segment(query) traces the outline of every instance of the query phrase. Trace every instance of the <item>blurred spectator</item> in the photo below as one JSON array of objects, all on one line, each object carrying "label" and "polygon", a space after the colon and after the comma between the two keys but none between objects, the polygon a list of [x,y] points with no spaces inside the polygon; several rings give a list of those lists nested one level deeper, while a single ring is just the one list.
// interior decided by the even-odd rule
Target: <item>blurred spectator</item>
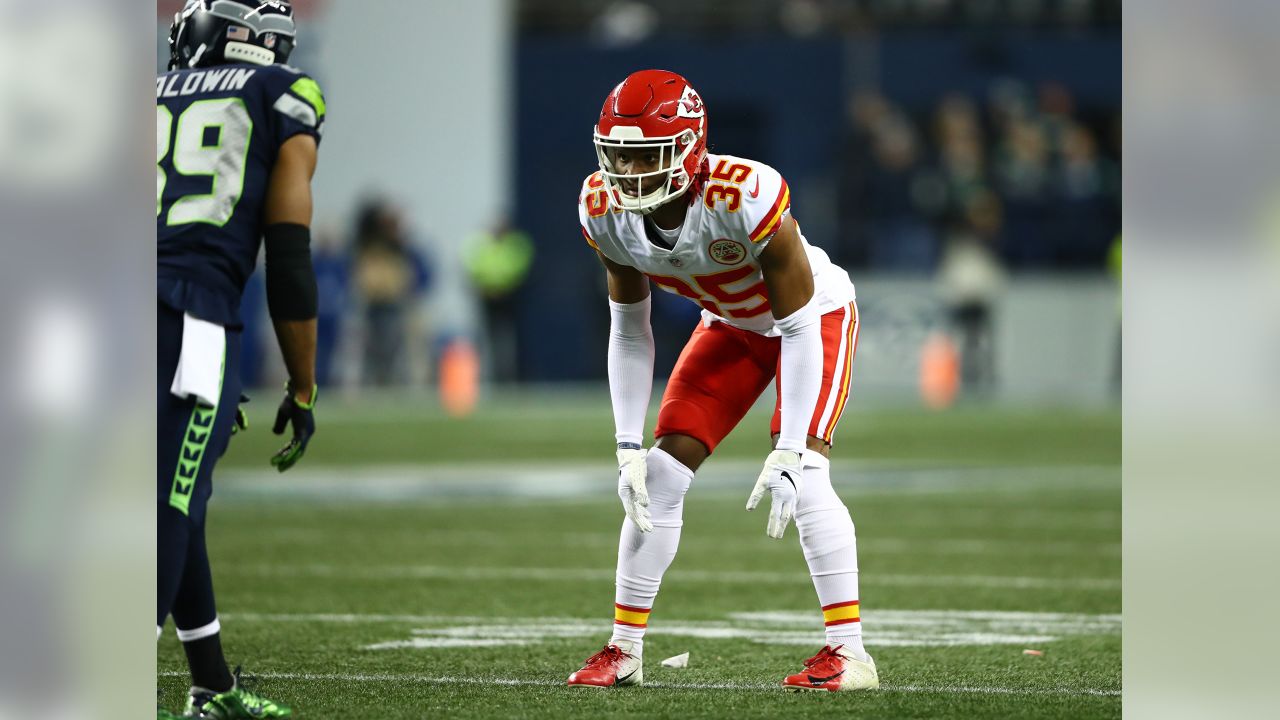
[{"label": "blurred spectator", "polygon": [[[988,182],[986,159],[984,155],[983,134],[979,121],[977,107],[970,98],[960,94],[952,94],[943,99],[934,115],[934,142],[938,150],[938,165],[946,191],[945,206],[948,215],[964,212],[975,195],[985,191]],[[938,208],[932,208],[936,216]]]},{"label": "blurred spectator", "polygon": [[926,217],[922,214],[917,195],[925,180],[918,141],[912,127],[901,117],[892,115],[876,124],[872,134],[872,163],[867,177],[863,206],[870,214],[870,261],[877,267],[893,270],[914,270],[931,268],[936,258],[936,239]]},{"label": "blurred spectator", "polygon": [[414,248],[405,230],[401,209],[377,198],[365,203],[358,215],[354,246],[353,275],[356,293],[363,302],[365,323],[364,381],[369,384],[383,386],[403,382],[407,379],[407,369],[403,365],[409,306],[417,294],[425,289],[429,282],[429,269],[425,260]]},{"label": "blurred spectator", "polygon": [[1051,198],[1051,175],[1049,146],[1042,125],[1035,120],[1019,118],[1011,120],[997,152],[995,171],[996,186],[1005,203],[1006,210],[1005,249],[1006,255],[1017,267],[1042,267],[1052,264],[1055,253],[1052,241],[1048,236]]},{"label": "blurred spectator", "polygon": [[826,28],[829,19],[825,17],[824,8],[815,0],[784,0],[778,8],[778,20],[779,24],[787,34],[796,37],[812,37],[818,35]]},{"label": "blurred spectator", "polygon": [[349,304],[348,289],[350,278],[350,259],[338,236],[322,232],[316,234],[312,250],[312,259],[318,287],[318,298],[316,370],[317,384],[324,388],[335,384],[334,366],[336,351],[342,336],[342,316]]},{"label": "blurred spectator", "polygon": [[1039,98],[1039,111],[1042,122],[1054,147],[1060,147],[1065,131],[1076,122],[1073,119],[1075,112],[1075,101],[1068,89],[1058,83],[1048,82],[1041,85],[1038,92]]},{"label": "blurred spectator", "polygon": [[1107,253],[1113,228],[1109,210],[1109,199],[1116,181],[1111,166],[1100,156],[1094,134],[1083,125],[1073,124],[1065,129],[1062,136],[1061,157],[1056,180],[1057,201],[1054,210],[1053,231],[1057,233],[1056,244],[1058,248],[1057,265],[1064,267],[1079,267],[1096,266],[1097,260]]},{"label": "blurred spectator", "polygon": [[848,200],[839,204],[839,219],[843,233],[836,259],[846,266],[861,267],[867,264],[869,240],[867,227],[868,213],[862,202],[867,194],[869,168],[871,164],[872,137],[875,129],[890,112],[889,105],[881,95],[871,92],[859,92],[850,101],[848,107],[848,123],[842,150],[840,173],[840,195]]},{"label": "blurred spectator", "polygon": [[621,48],[636,45],[644,41],[654,33],[659,23],[659,14],[650,4],[633,0],[617,0],[604,6],[597,17],[591,23],[590,31],[593,39],[602,47],[613,48]]},{"label": "blurred spectator", "polygon": [[939,294],[947,304],[951,322],[960,340],[962,386],[969,391],[991,389],[995,378],[995,363],[992,309],[1004,284],[1005,274],[996,252],[1002,221],[1002,210],[999,198],[989,190],[981,190],[969,199],[962,215],[958,216],[949,235],[938,273]]},{"label": "blurred spectator", "polygon": [[483,309],[487,348],[493,379],[499,382],[512,382],[518,379],[517,292],[524,282],[533,261],[534,247],[527,234],[512,225],[505,215],[497,221],[491,229],[473,236],[466,245],[464,259],[470,280],[480,299]]}]

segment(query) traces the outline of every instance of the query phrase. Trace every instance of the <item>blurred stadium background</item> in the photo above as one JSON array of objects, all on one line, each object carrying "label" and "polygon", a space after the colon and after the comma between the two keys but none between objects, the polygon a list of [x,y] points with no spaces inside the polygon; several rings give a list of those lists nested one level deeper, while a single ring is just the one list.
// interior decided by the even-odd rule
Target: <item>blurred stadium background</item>
[{"label": "blurred stadium background", "polygon": [[[1106,404],[1117,390],[1120,107],[1121,102],[1119,2],[1112,0],[767,0],[726,3],[685,1],[396,3],[299,0],[302,39],[294,61],[320,80],[332,107],[316,182],[317,263],[322,279],[322,374],[328,395],[378,386],[435,390],[445,349],[459,339],[479,353],[485,379],[497,385],[602,381],[605,371],[603,343],[608,321],[602,273],[576,228],[574,194],[596,162],[588,136],[606,92],[633,69],[654,66],[681,71],[708,100],[712,149],[761,159],[779,168],[795,190],[795,212],[808,238],[852,272],[865,318],[857,375],[860,402],[919,399],[922,377],[949,356],[932,339],[952,348],[965,380],[963,395],[1020,403]],[[246,382],[274,388],[279,380],[259,277],[246,301]],[[679,297],[658,296],[659,373],[669,369],[698,310]],[[528,270],[519,251],[484,253],[481,239],[504,224],[530,240]],[[163,64],[165,27],[178,1],[161,2],[156,45]]]},{"label": "blurred stadium background", "polygon": [[[727,619],[728,609],[807,613],[813,602],[799,553],[766,544],[759,517],[739,511],[767,445],[762,404],[699,475],[687,512],[688,535],[661,611],[688,634],[656,637],[654,654],[689,650],[708,661],[688,675],[653,674],[662,691],[607,701],[562,697],[557,686],[606,632],[618,513],[612,487],[612,425],[604,376],[608,317],[602,271],[576,228],[575,193],[595,164],[589,134],[605,94],[631,70],[653,66],[681,72],[701,91],[709,110],[711,150],[754,157],[778,168],[794,189],[794,211],[807,237],[851,272],[864,319],[849,410],[837,436],[837,480],[860,528],[868,638],[891,691],[859,707],[878,715],[1118,716],[1120,677],[1120,0],[685,0],[420,2],[297,0],[301,41],[293,59],[324,87],[330,111],[316,182],[316,266],[321,279],[321,400],[316,438],[302,467],[289,477],[269,475],[270,421],[281,376],[258,279],[246,299],[245,369],[253,426],[220,464],[210,541],[229,647],[313,717],[389,717],[580,714],[781,716],[790,707],[758,693],[815,647],[716,634],[719,623],[774,621]],[[668,373],[697,315],[684,299],[657,294],[654,315],[659,377]],[[527,661],[513,667],[497,643],[513,631],[483,627],[521,615],[558,628],[520,648]],[[169,701],[185,687],[177,642],[166,637],[159,665]],[[163,69],[168,22],[180,1],[158,2],[157,59]],[[877,647],[876,608],[907,629]],[[739,676],[710,658],[750,657]],[[912,623],[944,639],[913,645]],[[1057,649],[1031,660],[1020,653],[1032,643]]]}]

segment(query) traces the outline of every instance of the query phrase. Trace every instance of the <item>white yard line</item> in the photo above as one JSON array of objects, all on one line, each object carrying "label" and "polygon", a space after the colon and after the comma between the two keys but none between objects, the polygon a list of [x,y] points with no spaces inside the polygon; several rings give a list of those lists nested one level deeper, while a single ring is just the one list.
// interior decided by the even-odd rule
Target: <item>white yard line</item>
[{"label": "white yard line", "polygon": [[[224,497],[247,499],[269,497],[299,499],[383,502],[444,499],[571,500],[593,499],[614,493],[616,467],[604,462],[534,460],[514,463],[357,465],[348,467],[316,467],[309,469],[307,483],[294,482],[271,470],[229,468],[219,473],[218,484]],[[838,490],[851,496],[894,494],[993,492],[1021,493],[1052,488],[1119,488],[1119,466],[1093,465],[1064,466],[924,467],[903,462],[853,462],[839,463],[832,471]],[[717,490],[748,490],[759,469],[757,461],[717,460],[700,469],[693,488],[694,496]]]},{"label": "white yard line", "polygon": [[[232,565],[222,572],[272,576],[337,577],[368,579],[401,579],[579,581],[614,580],[615,568],[457,567],[429,565],[342,565],[318,563],[299,564],[278,564]],[[921,587],[975,587],[988,588],[1117,591],[1122,587],[1120,578],[945,575],[878,574],[865,576],[862,581],[868,585]],[[796,572],[670,570],[665,578],[673,582],[695,582],[722,584],[789,584],[808,581],[808,575],[801,570]]]},{"label": "white yard line", "polygon": [[[565,683],[559,680],[488,677],[435,676],[414,674],[377,673],[373,674],[345,673],[255,673],[259,678],[315,682],[396,683],[413,682],[440,685],[462,685],[564,687]],[[1040,696],[1097,696],[1112,697],[1121,695],[1121,691],[1086,688],[1021,688],[938,685],[906,685],[884,684],[878,692],[924,693],[933,694],[984,694]],[[643,686],[649,688],[680,690],[734,690],[776,692],[780,690],[780,686],[772,684],[649,682]],[[161,677],[188,677],[188,672],[161,671]]]},{"label": "white yard line", "polygon": [[[1121,616],[1037,612],[873,609],[864,615],[872,647],[949,647],[1007,645],[1038,648],[1067,636],[1120,634]],[[334,614],[229,614],[224,617],[227,622],[289,622],[408,625],[417,627],[389,631],[390,637],[360,647],[372,651],[528,645],[568,639],[604,636],[610,629],[608,617],[578,618],[548,617],[526,618],[433,615]],[[815,610],[732,613],[718,620],[685,620],[665,618],[649,629],[652,635],[708,640],[737,640],[766,645],[816,646],[822,639],[820,615]]]}]

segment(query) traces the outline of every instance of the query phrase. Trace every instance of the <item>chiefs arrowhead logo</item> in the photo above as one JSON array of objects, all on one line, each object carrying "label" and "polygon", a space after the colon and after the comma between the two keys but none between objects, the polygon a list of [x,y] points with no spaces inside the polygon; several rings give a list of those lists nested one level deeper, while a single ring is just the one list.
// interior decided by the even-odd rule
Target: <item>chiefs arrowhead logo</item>
[{"label": "chiefs arrowhead logo", "polygon": [[736,265],[746,257],[746,250],[742,244],[729,239],[718,239],[708,247],[708,253],[711,259],[722,265]]},{"label": "chiefs arrowhead logo", "polygon": [[701,118],[705,116],[705,110],[700,98],[691,86],[685,86],[681,99],[679,100],[677,114],[680,117],[691,118]]}]

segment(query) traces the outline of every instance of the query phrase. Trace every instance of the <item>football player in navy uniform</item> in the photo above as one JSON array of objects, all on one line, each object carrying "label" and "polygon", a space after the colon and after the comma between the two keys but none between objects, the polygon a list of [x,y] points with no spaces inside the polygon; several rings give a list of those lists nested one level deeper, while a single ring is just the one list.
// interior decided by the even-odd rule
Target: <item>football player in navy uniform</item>
[{"label": "football player in navy uniform", "polygon": [[[283,472],[300,460],[314,431],[317,288],[310,257],[311,185],[327,107],[316,81],[286,64],[296,38],[292,7],[278,0],[189,0],[170,28],[170,71],[157,77],[157,226],[158,632],[171,614],[191,669],[192,686],[184,718],[290,718],[291,709],[246,690],[223,658],[205,537],[205,522],[214,465],[244,421],[240,411],[240,298],[264,243],[268,307],[290,379],[273,430],[278,435],[291,428],[292,438],[269,462]],[[159,717],[178,717],[159,709]]]}]

